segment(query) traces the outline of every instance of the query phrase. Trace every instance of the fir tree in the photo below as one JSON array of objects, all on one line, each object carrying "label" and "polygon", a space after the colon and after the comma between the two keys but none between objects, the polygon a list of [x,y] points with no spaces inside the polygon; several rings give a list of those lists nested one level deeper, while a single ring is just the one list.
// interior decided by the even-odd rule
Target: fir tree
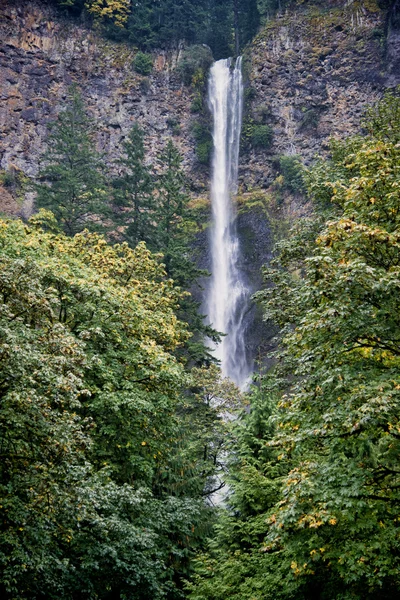
[{"label": "fir tree", "polygon": [[152,242],[154,239],[155,229],[153,215],[154,205],[153,184],[151,174],[151,166],[145,166],[145,153],[143,139],[143,132],[136,123],[132,128],[127,139],[123,144],[124,156],[118,161],[124,172],[114,181],[116,205],[123,209],[116,221],[127,225],[124,235],[130,246],[134,247],[141,241]]},{"label": "fir tree", "polygon": [[[157,226],[157,235],[150,246],[152,250],[163,252],[167,273],[177,285],[186,290],[193,289],[201,276],[207,275],[207,272],[199,269],[193,259],[192,237],[191,230],[195,230],[192,213],[189,205],[190,197],[186,190],[186,179],[182,166],[182,157],[170,139],[165,149],[158,158],[159,167],[161,171],[156,184],[158,192],[158,203],[154,215]],[[196,364],[208,364],[214,360],[210,354],[204,342],[204,335],[219,342],[218,333],[208,326],[204,325],[204,317],[199,313],[200,304],[189,294],[181,300],[179,316],[182,320],[188,322],[192,337],[186,344],[185,349],[190,361]]]},{"label": "fir tree", "polygon": [[87,115],[81,95],[77,87],[73,86],[69,91],[66,108],[58,116],[57,121],[52,124],[51,131],[48,140],[48,148],[43,157],[42,161],[44,165],[39,173],[39,179],[41,183],[36,186],[37,196],[37,207],[51,210],[66,234],[73,235],[87,227],[98,228],[102,217],[106,212],[107,200],[104,179],[102,173],[103,168],[101,157],[95,148],[93,137],[94,133],[93,123]]},{"label": "fir tree", "polygon": [[167,272],[169,276],[178,275],[180,284],[187,282],[188,274],[184,274],[182,270],[182,259],[180,263],[180,268],[176,269],[176,252],[182,253],[182,242],[185,243],[182,227],[185,219],[188,215],[188,205],[190,198],[185,189],[185,175],[181,167],[182,158],[178,150],[170,139],[158,159],[159,166],[161,171],[157,181],[158,195],[158,206],[155,214],[158,230],[157,240],[158,250],[164,251]]}]

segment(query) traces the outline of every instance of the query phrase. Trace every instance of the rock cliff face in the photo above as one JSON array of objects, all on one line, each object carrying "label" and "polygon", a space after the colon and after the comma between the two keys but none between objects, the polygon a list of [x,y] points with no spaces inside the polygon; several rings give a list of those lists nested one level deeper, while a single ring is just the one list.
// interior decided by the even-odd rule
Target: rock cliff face
[{"label": "rock cliff face", "polygon": [[375,103],[381,95],[384,87],[397,85],[400,81],[399,56],[400,48],[396,7],[382,9],[376,0],[330,1],[322,3],[304,3],[295,11],[290,11],[269,22],[254,40],[248,52],[248,75],[252,97],[248,104],[248,118],[270,125],[274,132],[274,141],[269,149],[262,151],[252,151],[242,155],[241,178],[244,189],[251,187],[268,187],[276,175],[274,168],[275,156],[298,154],[308,164],[317,153],[325,155],[329,136],[342,137],[358,132],[362,115],[366,106]]},{"label": "rock cliff face", "polygon": [[[196,193],[207,192],[207,171],[196,162],[191,126],[194,117],[190,111],[192,91],[181,83],[174,70],[179,59],[179,51],[154,53],[154,72],[148,77],[139,76],[132,68],[133,48],[108,42],[92,31],[56,16],[43,0],[1,0],[0,5],[0,133],[1,137],[0,168],[21,170],[27,176],[34,177],[45,145],[48,125],[62,105],[69,85],[76,81],[82,89],[90,111],[98,124],[98,147],[107,154],[110,164],[117,157],[121,142],[135,120],[146,129],[149,154],[152,158],[172,134],[185,157],[185,165]],[[363,109],[381,96],[383,87],[396,85],[400,80],[400,70],[398,64],[399,34],[398,1],[389,10],[380,8],[376,0],[331,0],[326,2],[304,3],[268,22],[246,51],[246,65],[248,83],[247,120],[268,125],[275,131],[272,146],[262,150],[243,150],[240,177],[243,191],[256,188],[268,188],[276,175],[276,157],[285,154],[299,154],[309,163],[315,154],[325,152],[330,135],[341,136],[357,131]]]},{"label": "rock cliff face", "polygon": [[192,171],[195,160],[192,140],[189,132],[190,112],[190,91],[180,83],[173,70],[179,57],[179,52],[162,52],[154,56],[154,69],[150,77],[144,77],[134,72],[132,62],[135,52],[127,46],[108,43],[95,33],[68,21],[60,19],[43,3],[11,0],[0,3],[0,36],[2,44],[0,50],[0,132],[1,138],[0,169],[18,169],[31,178],[36,175],[41,154],[44,150],[48,123],[54,119],[64,102],[68,86],[75,82],[81,87],[90,112],[98,124],[98,148],[105,153],[110,164],[117,157],[121,142],[135,120],[146,130],[149,156],[153,157],[172,134],[171,124],[179,128],[179,135],[175,135],[175,142],[182,149],[188,171]]},{"label": "rock cliff face", "polygon": [[[241,153],[238,227],[243,249],[242,264],[255,289],[261,285],[260,266],[270,258],[273,234],[284,235],[285,224],[307,209],[300,197],[287,197],[280,208],[273,199],[274,182],[279,172],[279,156],[298,154],[308,164],[316,154],[327,154],[329,136],[341,137],[357,132],[365,106],[374,103],[388,86],[392,87],[400,83],[400,0],[316,0],[302,3],[268,22],[245,52],[245,77],[247,81],[245,126],[268,125],[273,131],[273,141],[269,147],[257,150],[244,144]],[[154,70],[147,78],[133,72],[132,63],[135,52],[133,48],[108,42],[93,31],[56,15],[44,0],[0,0],[0,171],[8,177],[6,189],[0,185],[0,212],[29,215],[32,210],[32,196],[23,194],[25,177],[34,178],[46,143],[47,127],[63,105],[69,85],[75,82],[80,86],[89,109],[98,126],[97,148],[105,153],[111,166],[118,155],[121,143],[135,120],[146,130],[148,152],[151,160],[171,135],[184,156],[184,163],[195,196],[200,196],[199,225],[203,228],[207,218],[208,171],[197,162],[191,126],[196,117],[190,110],[194,92],[182,84],[175,71],[181,51],[154,53]],[[274,330],[260,327],[257,318],[248,338],[254,354],[262,339],[267,349]],[[203,229],[196,242],[201,266],[209,266],[207,229]]]}]

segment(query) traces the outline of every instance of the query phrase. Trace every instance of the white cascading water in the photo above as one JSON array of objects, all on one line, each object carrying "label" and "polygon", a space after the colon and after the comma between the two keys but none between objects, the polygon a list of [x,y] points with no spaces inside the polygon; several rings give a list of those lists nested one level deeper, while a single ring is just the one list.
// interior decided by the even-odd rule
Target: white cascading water
[{"label": "white cascading water", "polygon": [[242,389],[246,388],[253,366],[246,352],[244,336],[244,318],[249,306],[250,290],[238,268],[239,252],[239,243],[235,223],[235,214],[233,198],[237,191],[239,148],[242,120],[243,98],[243,88],[241,66],[242,60],[240,56],[233,65],[231,59],[218,60],[211,68],[209,82],[208,98],[214,121],[213,134],[213,153],[211,195],[213,222],[211,241],[212,276],[207,299],[207,313],[210,322],[215,329],[226,334],[219,345],[215,347],[215,354],[221,363],[222,374],[232,380]]}]

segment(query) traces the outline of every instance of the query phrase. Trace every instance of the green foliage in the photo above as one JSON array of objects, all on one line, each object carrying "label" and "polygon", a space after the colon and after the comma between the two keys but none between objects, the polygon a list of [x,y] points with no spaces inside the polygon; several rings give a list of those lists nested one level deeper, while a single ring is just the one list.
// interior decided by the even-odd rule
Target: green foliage
[{"label": "green foliage", "polygon": [[155,207],[154,186],[152,179],[152,167],[145,164],[144,137],[142,131],[136,123],[132,128],[127,138],[123,143],[124,154],[118,162],[120,170],[120,176],[114,179],[113,184],[115,191],[115,204],[118,214],[114,213],[113,221],[123,232],[124,237],[131,247],[135,247],[140,241],[151,242],[155,234],[155,227],[153,213]]},{"label": "green foliage", "polygon": [[250,101],[254,99],[257,95],[257,92],[255,88],[250,86],[249,86],[245,88],[244,92],[244,96],[246,101]]},{"label": "green foliage", "polygon": [[107,212],[107,196],[103,172],[104,168],[101,157],[95,150],[94,139],[94,127],[86,112],[80,93],[76,87],[72,87],[69,91],[66,107],[58,116],[57,122],[53,123],[47,143],[48,147],[42,158],[43,165],[39,173],[40,184],[36,185],[36,203],[38,207],[51,210],[64,231],[70,236],[88,227],[92,229],[101,227],[101,220]]},{"label": "green foliage", "polygon": [[269,125],[257,123],[251,118],[247,118],[243,123],[242,134],[242,141],[245,145],[250,146],[256,149],[268,149],[271,147],[273,140],[273,129]]},{"label": "green foliage", "polygon": [[117,41],[127,41],[144,52],[156,48],[177,47],[182,40],[191,45],[207,44],[211,49],[216,59],[230,56],[236,52],[236,41],[242,49],[251,39],[257,31],[261,15],[265,15],[266,7],[255,0],[202,0],[165,0],[158,2],[151,0],[140,0],[130,3],[126,0],[53,0],[51,1],[73,16],[80,16],[82,12],[95,18],[105,35]]},{"label": "green foliage", "polygon": [[305,193],[305,187],[303,179],[303,174],[304,168],[298,156],[296,155],[286,155],[279,158],[279,169],[284,179],[284,187],[292,193]]},{"label": "green foliage", "polygon": [[[174,472],[175,440],[181,430],[176,414],[181,386],[187,378],[172,353],[188,334],[175,317],[179,294],[142,243],[133,251],[126,245],[108,246],[103,237],[85,232],[72,238],[41,230],[40,223],[55,228],[51,215],[42,213],[27,227],[20,221],[0,222],[0,290],[3,307],[0,320],[2,347],[0,359],[1,382],[0,433],[1,445],[0,482],[2,535],[0,539],[0,584],[6,598],[44,597],[49,598],[106,598],[110,593],[133,598],[179,598],[179,577],[188,570],[188,559],[205,529],[207,510],[198,494],[180,492],[168,493],[164,474]],[[188,469],[188,463],[182,460],[179,468]]]},{"label": "green foliage", "polygon": [[237,31],[239,45],[239,49],[252,40],[256,33],[260,24],[260,15],[257,4],[257,0],[234,0],[234,14]]},{"label": "green foliage", "polygon": [[[381,589],[398,589],[396,514],[394,506],[398,502],[396,476],[392,461],[397,451],[397,434],[392,432],[397,416],[399,399],[397,393],[398,367],[397,353],[398,325],[391,315],[397,314],[397,293],[392,294],[397,278],[398,185],[397,180],[398,149],[393,143],[371,140],[364,143],[357,153],[347,157],[344,166],[351,170],[353,175],[347,182],[333,187],[333,201],[342,207],[343,216],[327,224],[311,248],[311,252],[304,265],[304,282],[285,289],[285,305],[295,309],[286,315],[287,325],[296,326],[295,332],[284,336],[286,364],[301,383],[293,385],[290,392],[282,401],[278,442],[285,455],[295,457],[297,464],[285,481],[285,500],[271,518],[270,541],[290,548],[294,558],[292,570],[299,577],[307,578],[316,572],[350,590],[356,598],[374,597]],[[282,296],[279,288],[275,293],[266,293],[269,317],[282,319]],[[271,275],[274,281],[282,280],[277,272]],[[288,299],[287,289],[293,290]]]},{"label": "green foliage", "polygon": [[110,22],[114,23],[116,27],[122,28],[125,24],[128,18],[130,7],[130,0],[86,0],[84,5],[89,14],[91,14],[101,22]]},{"label": "green foliage", "polygon": [[[187,192],[186,178],[182,168],[182,157],[170,139],[163,152],[158,158],[158,176],[156,181],[157,197],[157,205],[153,214],[154,220],[157,224],[157,229],[154,239],[149,242],[149,247],[154,251],[163,252],[167,273],[174,281],[178,285],[186,290],[195,285],[199,277],[208,273],[198,269],[194,261],[192,245],[193,233],[197,228],[189,204],[190,198]],[[218,333],[209,327],[204,325],[202,316],[199,312],[199,305],[189,294],[184,296],[180,304],[179,317],[188,324],[193,337],[185,344],[181,354],[191,364],[208,364],[214,360],[204,342],[205,335],[217,340]]]},{"label": "green foliage", "polygon": [[203,23],[203,28],[199,36],[199,41],[208,45],[211,49],[216,60],[234,55],[234,17],[233,4],[231,0],[213,0],[215,1],[206,3],[206,17]]},{"label": "green foliage", "polygon": [[271,146],[273,138],[273,131],[271,127],[267,125],[254,124],[252,128],[251,137],[251,143],[254,148],[267,149]]},{"label": "green foliage", "polygon": [[196,562],[196,574],[187,585],[190,598],[194,600],[223,600],[228,597],[237,600],[286,600],[290,598],[305,600],[302,594],[292,594],[298,587],[294,581],[287,577],[287,572],[290,568],[290,560],[285,552],[273,554],[263,542],[266,530],[265,516],[279,499],[281,477],[289,470],[287,461],[278,460],[278,452],[269,446],[275,432],[275,420],[277,400],[276,394],[263,383],[258,390],[253,390],[250,413],[244,413],[234,426],[231,441],[231,452],[229,485],[232,491],[229,497],[229,510],[223,512],[214,530],[207,554],[201,554]]},{"label": "green foliage", "polygon": [[153,59],[151,54],[147,54],[140,51],[138,51],[132,63],[134,70],[138,73],[142,75],[149,75],[153,68]]},{"label": "green foliage", "polygon": [[399,304],[400,158],[395,121],[399,102],[390,93],[373,111],[369,138],[358,137],[332,144],[332,162],[312,168],[306,181],[313,198],[326,204],[323,213],[298,223],[292,237],[279,245],[274,263],[265,272],[267,287],[256,295],[264,306],[265,318],[279,324],[281,340],[274,375],[263,378],[252,402],[251,413],[238,422],[231,471],[232,482],[231,511],[223,514],[207,553],[198,558],[197,575],[188,586],[191,599],[221,600],[227,597],[239,600],[310,599],[394,600],[400,593],[399,562],[399,479],[400,341]]},{"label": "green foliage", "polygon": [[263,22],[271,18],[278,10],[282,10],[284,8],[289,4],[290,0],[257,0],[257,7],[260,17],[261,21]]},{"label": "green foliage", "polygon": [[129,14],[130,4],[130,0],[53,0],[57,5],[64,9],[66,9],[73,15],[78,15],[84,10],[86,11],[102,24],[112,23],[115,27],[122,29],[126,23]]},{"label": "green foliage", "polygon": [[198,113],[202,112],[204,108],[203,99],[201,93],[197,92],[194,96],[191,104],[190,109],[192,113]]},{"label": "green foliage", "polygon": [[195,76],[205,75],[210,67],[213,61],[212,53],[208,47],[200,45],[196,45],[186,48],[183,52],[178,65],[177,70],[184,83],[188,86],[192,84]]},{"label": "green foliage", "polygon": [[30,184],[29,178],[22,171],[18,169],[12,166],[6,170],[0,171],[0,185],[2,185],[16,198],[22,200]]},{"label": "green foliage", "polygon": [[[213,364],[208,367],[194,367],[190,373],[190,383],[187,391],[179,408],[179,413],[181,428],[181,442],[178,448],[180,462],[184,465],[190,465],[190,469],[185,469],[185,490],[191,489],[194,495],[210,495],[225,486],[226,482],[225,463],[228,438],[228,427],[221,415],[229,411],[232,417],[242,408],[244,400],[240,392],[231,381],[222,377],[217,365]],[[181,475],[174,484],[182,488],[183,483]]]},{"label": "green foliage", "polygon": [[194,122],[192,128],[192,132],[196,142],[196,155],[200,163],[204,165],[209,165],[213,146],[211,132],[208,124],[205,124],[203,120]]},{"label": "green foliage", "polygon": [[204,140],[197,143],[196,150],[196,155],[200,164],[209,165],[212,151],[212,142],[209,140]]},{"label": "green foliage", "polygon": [[14,171],[12,170],[5,170],[0,173],[0,181],[3,186],[11,189],[15,187],[16,183],[16,175]]},{"label": "green foliage", "polygon": [[321,115],[321,110],[317,108],[310,108],[305,110],[301,121],[300,128],[303,129],[316,129],[319,123]]},{"label": "green foliage", "polygon": [[363,124],[368,133],[373,136],[383,140],[388,140],[394,143],[398,143],[400,139],[399,127],[400,123],[400,110],[399,93],[400,89],[399,87],[394,90],[390,90],[386,91],[383,101],[372,107],[367,112]]},{"label": "green foliage", "polygon": [[167,126],[171,128],[173,135],[179,135],[181,131],[181,126],[179,120],[175,118],[171,117],[166,119]]}]

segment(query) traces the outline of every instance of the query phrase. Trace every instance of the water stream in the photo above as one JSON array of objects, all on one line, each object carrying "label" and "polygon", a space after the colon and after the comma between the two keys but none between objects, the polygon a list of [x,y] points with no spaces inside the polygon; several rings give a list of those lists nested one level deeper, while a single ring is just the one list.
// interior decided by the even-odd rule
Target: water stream
[{"label": "water stream", "polygon": [[210,71],[208,94],[209,105],[213,116],[213,154],[211,192],[213,223],[211,233],[211,245],[212,275],[207,297],[207,312],[209,320],[215,329],[226,334],[219,345],[214,348],[215,354],[220,361],[223,375],[230,378],[241,388],[245,388],[253,369],[252,361],[246,352],[245,337],[245,316],[249,306],[251,292],[244,276],[239,267],[240,251],[236,225],[236,213],[234,203],[234,197],[237,191],[239,148],[242,120],[243,100],[243,87],[241,66],[242,60],[240,56],[233,65],[231,59],[218,60],[212,67]]}]

